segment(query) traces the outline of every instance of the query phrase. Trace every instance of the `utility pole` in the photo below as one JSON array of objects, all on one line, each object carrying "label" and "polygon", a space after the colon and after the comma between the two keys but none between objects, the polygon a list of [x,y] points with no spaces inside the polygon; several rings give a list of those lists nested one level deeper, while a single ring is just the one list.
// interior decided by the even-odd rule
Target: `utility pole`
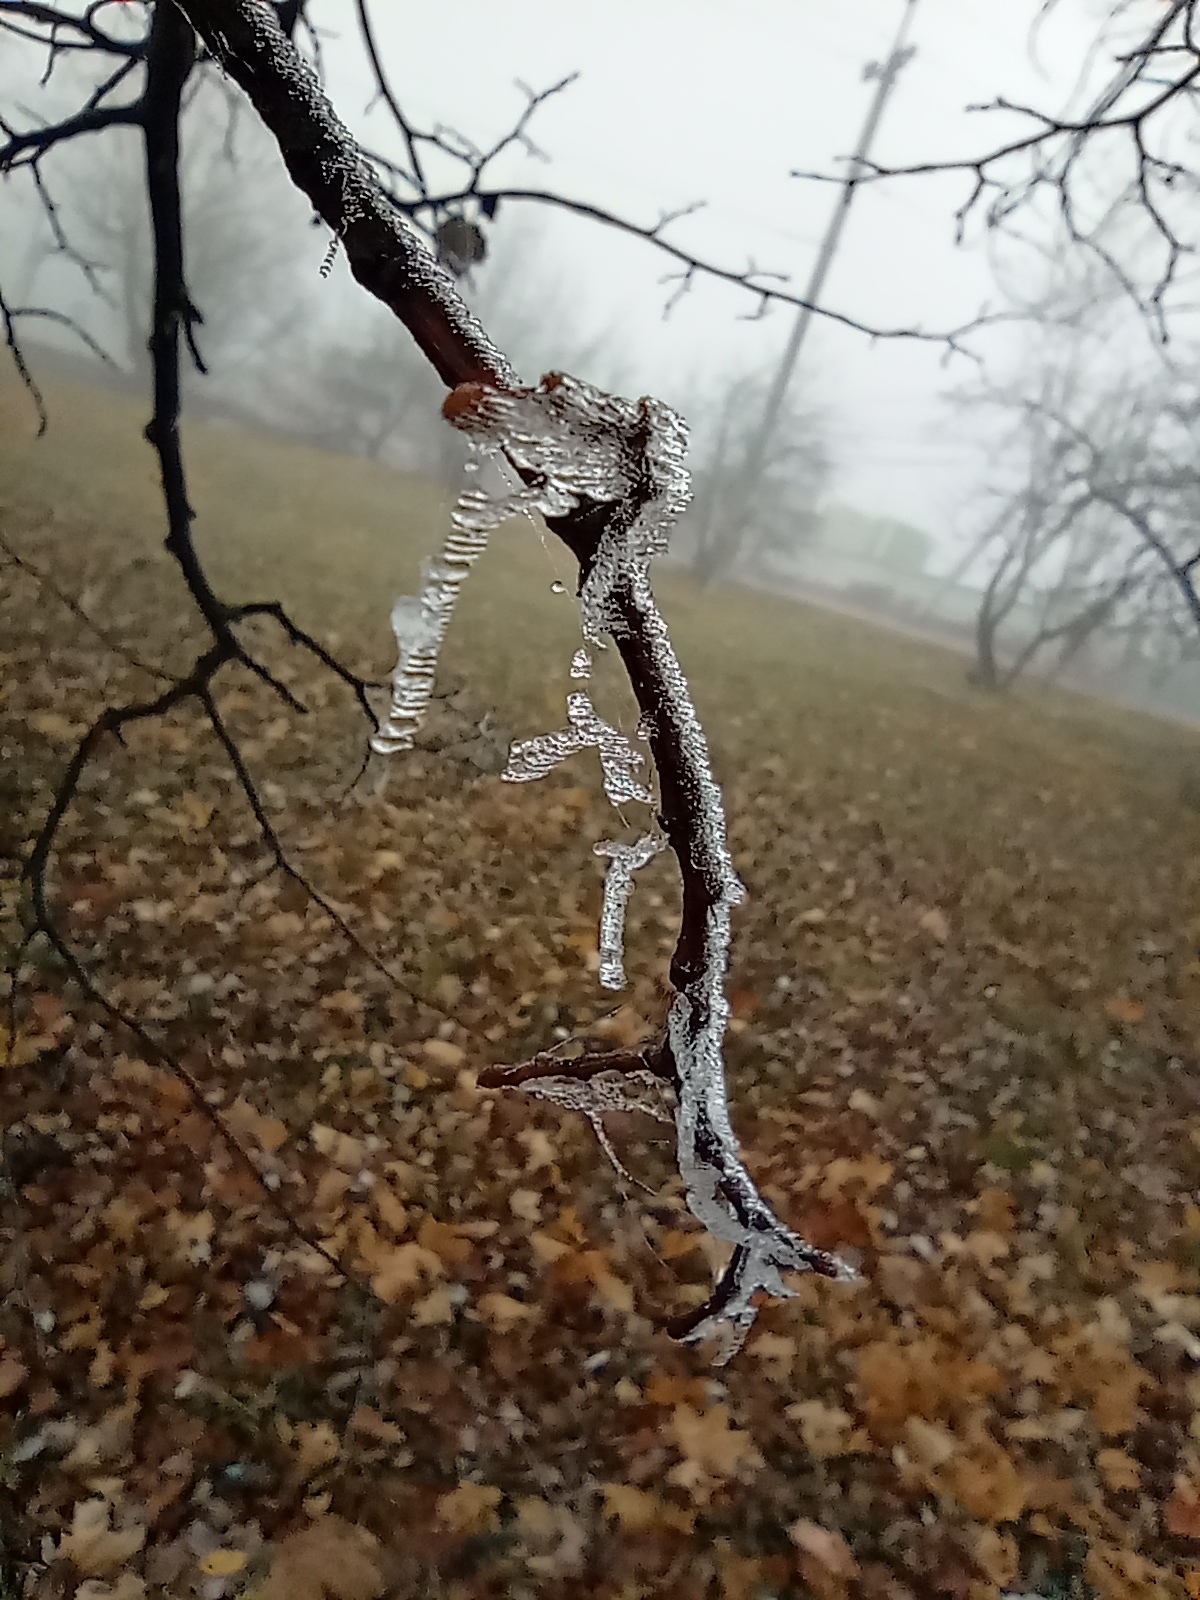
[{"label": "utility pole", "polygon": [[863,81],[878,81],[851,163],[804,294],[805,304],[800,307],[779,367],[768,393],[759,426],[749,443],[739,481],[739,491],[733,499],[735,521],[728,534],[725,548],[735,560],[745,536],[752,509],[751,501],[755,485],[761,473],[790,380],[840,241],[854,196],[861,179],[861,169],[870,152],[887,103],[897,83],[900,72],[915,53],[915,46],[905,44],[919,0],[905,0],[904,12],[890,53],[883,64],[872,62],[864,69]]}]

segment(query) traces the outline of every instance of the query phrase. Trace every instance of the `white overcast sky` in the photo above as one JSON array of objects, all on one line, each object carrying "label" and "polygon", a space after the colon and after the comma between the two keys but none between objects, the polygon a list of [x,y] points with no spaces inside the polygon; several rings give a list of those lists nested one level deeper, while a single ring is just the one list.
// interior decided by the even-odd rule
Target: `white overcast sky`
[{"label": "white overcast sky", "polygon": [[[662,211],[703,199],[705,210],[674,225],[670,237],[737,269],[751,259],[804,285],[837,191],[789,177],[792,168],[829,169],[854,146],[874,85],[863,81],[864,64],[887,57],[904,0],[608,0],[588,8],[555,0],[446,0],[436,5],[386,0],[374,8],[395,87],[414,122],[449,124],[483,144],[509,127],[522,102],[515,79],[539,89],[576,70],[580,80],[539,111],[533,130],[547,163],[514,152],[500,170],[509,183],[548,187],[652,223]],[[918,0],[910,36],[917,49],[889,105],[873,156],[887,164],[977,154],[1016,129],[1012,117],[967,113],[966,106],[1002,97],[1057,110],[1091,95],[1114,71],[1111,52],[1088,66],[1088,48],[1105,16],[1095,0],[1059,0],[1030,42],[1042,0]],[[978,469],[978,449],[955,433],[941,395],[968,371],[935,349],[868,340],[851,332],[817,324],[804,353],[801,382],[828,412],[838,497],[869,510],[911,518],[947,541]],[[665,257],[589,224],[554,215],[542,229],[540,273],[561,277],[584,325],[621,328],[638,386],[683,403],[704,376],[771,363],[783,346],[793,313],[778,307],[764,323],[743,320],[754,304],[731,288],[698,285],[663,322]],[[825,293],[825,303],[876,325],[954,326],[997,297],[986,249],[955,247],[952,216],[969,180],[959,176],[860,191]],[[363,118],[367,90],[347,0],[319,0],[315,16],[334,36],[326,44],[330,89],[340,112],[379,143],[388,137],[385,112]],[[1154,10],[1149,4],[1133,25],[1147,27]]]}]

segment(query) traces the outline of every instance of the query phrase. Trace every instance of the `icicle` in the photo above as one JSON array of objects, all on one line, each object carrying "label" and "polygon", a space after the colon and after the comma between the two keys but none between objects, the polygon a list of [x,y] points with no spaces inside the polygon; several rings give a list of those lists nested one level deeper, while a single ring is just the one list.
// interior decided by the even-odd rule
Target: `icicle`
[{"label": "icicle", "polygon": [[[722,1046],[730,1012],[724,990],[728,970],[732,909],[744,895],[728,851],[723,808],[700,722],[649,583],[649,562],[665,550],[672,528],[690,501],[685,424],[672,410],[652,399],[625,401],[558,374],[549,374],[537,388],[508,394],[479,385],[462,385],[447,400],[446,414],[467,433],[486,441],[536,484],[519,507],[556,515],[584,503],[609,509],[581,591],[581,623],[587,644],[604,649],[606,634],[634,638],[660,696],[650,723],[639,724],[639,735],[652,736],[656,755],[668,757],[687,812],[687,870],[703,887],[707,908],[700,947],[690,955],[689,976],[669,1006],[666,1043],[654,1064],[590,1076],[569,1066],[519,1074],[512,1086],[586,1115],[611,1159],[616,1160],[602,1123],[607,1111],[636,1109],[653,1088],[661,1112],[665,1082],[673,1085],[678,1164],[691,1212],[713,1235],[733,1244],[734,1254],[709,1304],[679,1335],[692,1341],[716,1335],[723,1341],[720,1360],[733,1355],[753,1323],[755,1294],[788,1295],[784,1272],[812,1270],[834,1279],[855,1277],[847,1263],[808,1244],[774,1216],[742,1162],[729,1115]],[[569,728],[513,745],[505,778],[522,782],[541,776],[583,747],[598,747],[610,800],[651,798],[633,771],[644,759],[622,735],[599,718],[585,693],[568,696]],[[602,846],[611,855],[602,928],[603,980],[621,976],[620,937],[636,846]]]},{"label": "icicle", "polygon": [[[433,691],[439,654],[464,578],[486,546],[489,531],[503,518],[496,503],[472,484],[462,490],[451,515],[452,527],[439,558],[424,565],[420,595],[398,597],[391,618],[400,654],[392,679],[392,697],[389,713],[371,741],[373,751],[385,755],[411,749]],[[472,445],[473,456],[485,453],[479,445]]]},{"label": "icicle", "polygon": [[591,747],[597,748],[600,756],[605,793],[615,807],[631,801],[652,803],[651,792],[636,778],[634,768],[645,764],[645,757],[635,750],[625,736],[599,716],[586,692],[576,691],[566,697],[569,728],[513,743],[502,779],[511,782],[529,782],[543,777],[576,752]]},{"label": "icicle", "polygon": [[595,855],[610,857],[610,863],[606,873],[599,945],[599,980],[602,986],[611,990],[623,989],[626,981],[623,962],[625,915],[633,884],[633,873],[666,848],[666,840],[660,835],[646,835],[629,845],[611,841],[599,842],[593,846]]}]

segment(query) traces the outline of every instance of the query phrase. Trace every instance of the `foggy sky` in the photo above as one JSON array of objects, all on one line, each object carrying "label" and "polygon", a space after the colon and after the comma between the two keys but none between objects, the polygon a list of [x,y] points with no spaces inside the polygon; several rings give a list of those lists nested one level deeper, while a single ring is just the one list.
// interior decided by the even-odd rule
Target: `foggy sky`
[{"label": "foggy sky", "polygon": [[[525,101],[514,79],[540,89],[575,71],[579,81],[538,110],[530,131],[547,161],[513,149],[491,173],[492,182],[551,189],[652,225],[663,212],[703,200],[706,208],[670,226],[672,240],[739,271],[751,261],[804,287],[837,190],[792,178],[794,168],[835,171],[854,144],[873,90],[862,68],[888,55],[903,0],[672,0],[613,0],[588,8],[541,0],[503,7],[491,0],[376,0],[373,14],[394,87],[414,123],[449,125],[484,147],[510,128]],[[672,263],[648,245],[562,213],[514,206],[496,221],[495,253],[537,236],[536,280],[571,310],[573,347],[607,332],[624,388],[654,393],[687,411],[718,378],[773,367],[795,314],[784,306],[753,322],[756,302],[742,291],[700,280],[664,320]],[[1097,0],[1060,0],[1030,35],[1044,0],[919,0],[910,39],[917,49],[887,110],[873,157],[885,165],[977,155],[1029,126],[1007,113],[969,113],[966,106],[1002,97],[1056,111],[1081,107],[1114,72],[1112,47],[1088,59],[1104,13]],[[947,553],[980,476],[981,439],[958,425],[942,396],[972,370],[938,346],[882,341],[818,321],[806,347],[798,382],[824,415],[836,469],[832,496],[867,510],[907,518],[930,530]],[[997,299],[994,241],[954,242],[954,210],[970,189],[970,177],[955,174],[860,189],[823,302],[874,326],[953,327]],[[368,108],[371,88],[350,0],[315,0],[329,90],[339,113],[376,147],[398,157],[404,153],[384,107]],[[1034,289],[1045,269],[1038,255],[1005,246],[1001,251],[1006,281]],[[336,271],[319,291],[336,321],[355,317],[361,295]],[[976,340],[983,353],[1000,357],[1019,335],[1006,331]],[[431,178],[460,182],[462,170],[430,159]],[[1131,18],[1132,37],[1146,29],[1154,10]],[[16,97],[35,107],[33,89]],[[324,246],[313,236],[314,264]]]},{"label": "foggy sky", "polygon": [[[799,290],[807,277],[836,192],[789,177],[792,168],[830,169],[852,149],[873,88],[862,76],[865,63],[886,57],[902,10],[900,0],[742,0],[613,0],[589,9],[537,0],[506,8],[486,0],[454,0],[454,4],[379,6],[380,31],[397,90],[414,121],[453,125],[483,144],[509,127],[522,102],[514,78],[539,89],[576,70],[580,81],[538,111],[532,131],[548,162],[513,153],[499,170],[513,184],[551,188],[652,223],[662,212],[703,199],[705,210],[672,226],[670,237],[737,269],[748,262],[787,274]],[[970,114],[964,107],[999,96],[1057,110],[1089,96],[1114,70],[1108,54],[1080,81],[1102,15],[1089,0],[1061,0],[1030,41],[1041,0],[920,0],[910,37],[918,49],[889,105],[873,156],[886,165],[976,154],[1027,126],[1007,114]],[[962,362],[944,367],[941,349],[871,342],[856,334],[818,324],[806,345],[800,382],[829,412],[838,496],[869,510],[910,518],[946,540],[978,470],[978,445],[953,437],[938,396],[970,374]],[[648,247],[556,213],[543,220],[544,269],[563,274],[586,321],[622,330],[640,386],[685,405],[701,375],[774,362],[794,314],[781,306],[762,324],[743,320],[755,304],[731,288],[700,284],[662,321],[669,261]],[[826,303],[874,325],[954,326],[997,297],[986,248],[954,245],[953,212],[971,182],[960,175],[861,190],[824,296]],[[383,143],[391,132],[381,109],[362,116],[368,86],[343,0],[319,0],[316,16],[343,39],[326,41],[331,88],[341,113]],[[1029,280],[1043,269],[1030,257]]]}]

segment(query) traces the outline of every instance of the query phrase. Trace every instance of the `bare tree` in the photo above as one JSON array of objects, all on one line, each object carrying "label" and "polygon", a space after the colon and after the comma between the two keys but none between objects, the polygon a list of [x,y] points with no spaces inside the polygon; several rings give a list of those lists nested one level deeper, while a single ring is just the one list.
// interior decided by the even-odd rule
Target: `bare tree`
[{"label": "bare tree", "polygon": [[[305,334],[291,340],[287,355],[264,370],[260,403],[272,424],[331,449],[432,472],[452,484],[457,481],[464,453],[462,441],[439,418],[439,383],[401,324],[378,305],[365,306],[350,329],[346,305],[339,301],[336,318],[323,317],[321,304],[311,306]],[[546,252],[538,229],[522,224],[509,228],[485,262],[472,271],[464,287],[472,307],[524,371],[540,371],[557,364],[613,390],[622,387],[624,347],[619,333],[587,336],[570,307],[560,279],[550,278],[540,264]]]},{"label": "bare tree", "polygon": [[813,536],[815,509],[828,477],[829,463],[817,414],[794,395],[786,396],[765,448],[760,473],[748,488],[743,467],[752,436],[759,430],[767,383],[756,374],[747,374],[723,385],[715,401],[707,407],[706,449],[701,452],[692,525],[691,569],[703,585],[737,569],[750,569],[768,555],[799,548]]},{"label": "bare tree", "polygon": [[982,379],[972,395],[962,396],[989,417],[993,456],[1004,472],[1004,483],[992,491],[993,510],[975,549],[994,554],[977,616],[974,680],[987,688],[1005,688],[1040,658],[1055,657],[1058,672],[1072,664],[1099,631],[1143,633],[1148,617],[1171,629],[1183,621],[1200,622],[1195,581],[1200,549],[1195,518],[1200,505],[1200,477],[1189,432],[1193,393],[1169,367],[1140,373],[1121,369],[1079,329],[1043,330],[1032,367],[1007,386]]},{"label": "bare tree", "polygon": [[[1001,96],[982,109],[1016,129],[974,155],[908,165],[864,163],[860,183],[877,183],[961,173],[968,186],[953,220],[960,241],[971,223],[1027,241],[1030,231],[1044,239],[1047,211],[1056,221],[1059,236],[1049,241],[1055,250],[1063,237],[1093,264],[1099,264],[1136,306],[1165,343],[1173,314],[1193,311],[1195,280],[1189,269],[1200,242],[1197,220],[1200,166],[1195,157],[1200,90],[1200,21],[1195,0],[1169,0],[1147,7],[1138,0],[1117,0],[1105,9],[1088,63],[1108,63],[1108,79],[1078,110],[1024,105]],[[835,173],[800,171],[793,176],[830,185],[844,181]],[[1049,0],[1039,10],[1038,25],[1058,5]]]}]

